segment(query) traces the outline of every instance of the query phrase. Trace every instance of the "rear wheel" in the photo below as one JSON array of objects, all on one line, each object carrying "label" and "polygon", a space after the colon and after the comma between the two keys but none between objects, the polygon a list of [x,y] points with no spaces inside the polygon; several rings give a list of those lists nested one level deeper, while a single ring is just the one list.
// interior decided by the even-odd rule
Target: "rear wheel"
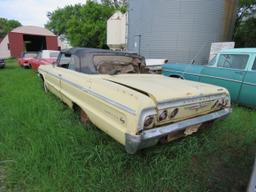
[{"label": "rear wheel", "polygon": [[87,114],[81,109],[80,110],[80,121],[85,125],[89,123],[89,119]]}]

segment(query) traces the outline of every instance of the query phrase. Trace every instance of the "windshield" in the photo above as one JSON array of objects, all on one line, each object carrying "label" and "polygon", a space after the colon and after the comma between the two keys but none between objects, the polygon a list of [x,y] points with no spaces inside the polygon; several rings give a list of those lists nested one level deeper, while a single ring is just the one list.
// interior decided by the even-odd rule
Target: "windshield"
[{"label": "windshield", "polygon": [[109,74],[111,75],[129,73],[139,73],[140,71],[140,65],[142,64],[142,60],[138,57],[126,56],[106,55],[97,55],[93,57],[93,62],[96,67],[97,72],[101,74]]},{"label": "windshield", "polygon": [[217,56],[213,56],[215,57],[213,58],[209,61],[208,66],[214,66],[216,62]]},{"label": "windshield", "polygon": [[24,56],[22,57],[27,58],[35,58],[37,55],[37,53],[24,53]]},{"label": "windshield", "polygon": [[49,58],[55,58],[56,60],[57,56],[58,58],[59,52],[50,52],[49,56],[51,57]]}]

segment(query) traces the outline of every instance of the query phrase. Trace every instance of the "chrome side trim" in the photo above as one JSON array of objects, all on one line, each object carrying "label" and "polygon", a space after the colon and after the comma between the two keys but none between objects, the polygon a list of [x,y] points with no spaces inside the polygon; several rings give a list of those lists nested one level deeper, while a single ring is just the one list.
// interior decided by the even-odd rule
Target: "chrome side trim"
[{"label": "chrome side trim", "polygon": [[125,105],[119,103],[104,96],[96,92],[91,90],[91,89],[81,86],[69,80],[65,79],[64,78],[47,71],[40,69],[42,71],[46,72],[46,73],[51,75],[71,85],[84,92],[93,96],[97,97],[97,98],[102,100],[109,104],[110,104],[116,107],[129,113],[133,115],[136,115],[136,111],[132,109]]},{"label": "chrome side trim", "polygon": [[197,117],[190,119],[171,124],[152,129],[143,131],[140,135],[134,135],[126,134],[126,140],[125,147],[127,152],[131,154],[135,153],[139,150],[148,147],[152,146],[158,143],[159,139],[170,134],[175,132],[184,130],[188,127],[219,119],[223,118],[230,114],[233,110],[230,108],[226,108],[226,109]]},{"label": "chrome side trim", "polygon": [[166,70],[163,71],[167,71],[172,72],[185,74],[192,75],[202,77],[206,77],[213,78],[217,79],[230,81],[240,83],[242,83],[242,81],[238,80],[236,80],[228,78],[218,77],[209,75],[201,74],[193,73],[178,71],[166,69]]},{"label": "chrome side trim", "polygon": [[189,105],[201,102],[205,102],[219,99],[228,96],[223,93],[219,93],[221,94],[209,95],[199,96],[186,98],[182,99],[175,100],[162,102],[163,103],[158,103],[158,109],[162,110],[163,109],[176,107]]},{"label": "chrome side trim", "polygon": [[256,86],[256,83],[244,82],[242,83],[244,84],[254,86]]}]

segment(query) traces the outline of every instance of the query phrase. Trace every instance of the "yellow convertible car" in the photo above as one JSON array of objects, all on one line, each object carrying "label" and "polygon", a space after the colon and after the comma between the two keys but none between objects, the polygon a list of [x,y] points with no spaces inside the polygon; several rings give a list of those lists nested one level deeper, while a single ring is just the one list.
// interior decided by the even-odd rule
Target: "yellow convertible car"
[{"label": "yellow convertible car", "polygon": [[132,154],[143,148],[155,145],[159,142],[168,142],[179,137],[190,135],[195,132],[216,120],[225,117],[231,112],[230,103],[230,97],[228,91],[224,88],[211,85],[157,75],[153,74],[145,74],[145,59],[137,54],[124,52],[115,52],[107,50],[83,48],[70,48],[72,49],[62,50],[55,65],[41,65],[39,68],[39,74],[43,81],[45,90],[49,90],[57,96],[70,107],[75,110],[79,110],[81,121],[85,123],[90,121],[103,131],[125,146],[127,152]]}]

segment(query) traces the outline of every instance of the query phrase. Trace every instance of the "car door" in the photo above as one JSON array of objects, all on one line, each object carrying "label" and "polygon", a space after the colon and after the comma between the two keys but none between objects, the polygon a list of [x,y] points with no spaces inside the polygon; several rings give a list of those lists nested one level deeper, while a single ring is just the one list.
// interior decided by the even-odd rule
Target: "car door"
[{"label": "car door", "polygon": [[256,71],[256,56],[254,55],[251,63],[253,64],[248,66],[250,66],[250,67],[245,76],[244,81],[242,85],[242,86],[239,99],[240,103],[248,106],[255,107],[256,107]]},{"label": "car door", "polygon": [[215,66],[207,66],[202,70],[200,80],[202,82],[208,83],[220,86],[227,88],[230,93],[232,101],[234,102],[238,102],[239,96],[240,91],[244,77],[246,73],[246,67],[249,59],[249,55],[247,54],[232,54],[224,53],[219,55],[218,59]]},{"label": "car door", "polygon": [[67,93],[67,83],[70,87],[70,84],[73,84],[69,82],[72,82],[72,78],[71,80],[69,76],[69,71],[73,66],[71,63],[71,55],[63,53],[60,53],[60,55],[57,62],[58,62],[57,66],[58,70],[58,74],[60,78],[60,96],[62,101],[71,106],[72,104],[71,100],[69,99],[70,97],[69,93]]},{"label": "car door", "polygon": [[[60,98],[61,98],[61,77],[62,75],[60,70],[59,69],[58,64],[52,64],[54,65],[49,65],[49,67],[45,75],[45,79],[47,86],[48,89],[53,93]],[[58,60],[57,63],[59,62]]]}]

